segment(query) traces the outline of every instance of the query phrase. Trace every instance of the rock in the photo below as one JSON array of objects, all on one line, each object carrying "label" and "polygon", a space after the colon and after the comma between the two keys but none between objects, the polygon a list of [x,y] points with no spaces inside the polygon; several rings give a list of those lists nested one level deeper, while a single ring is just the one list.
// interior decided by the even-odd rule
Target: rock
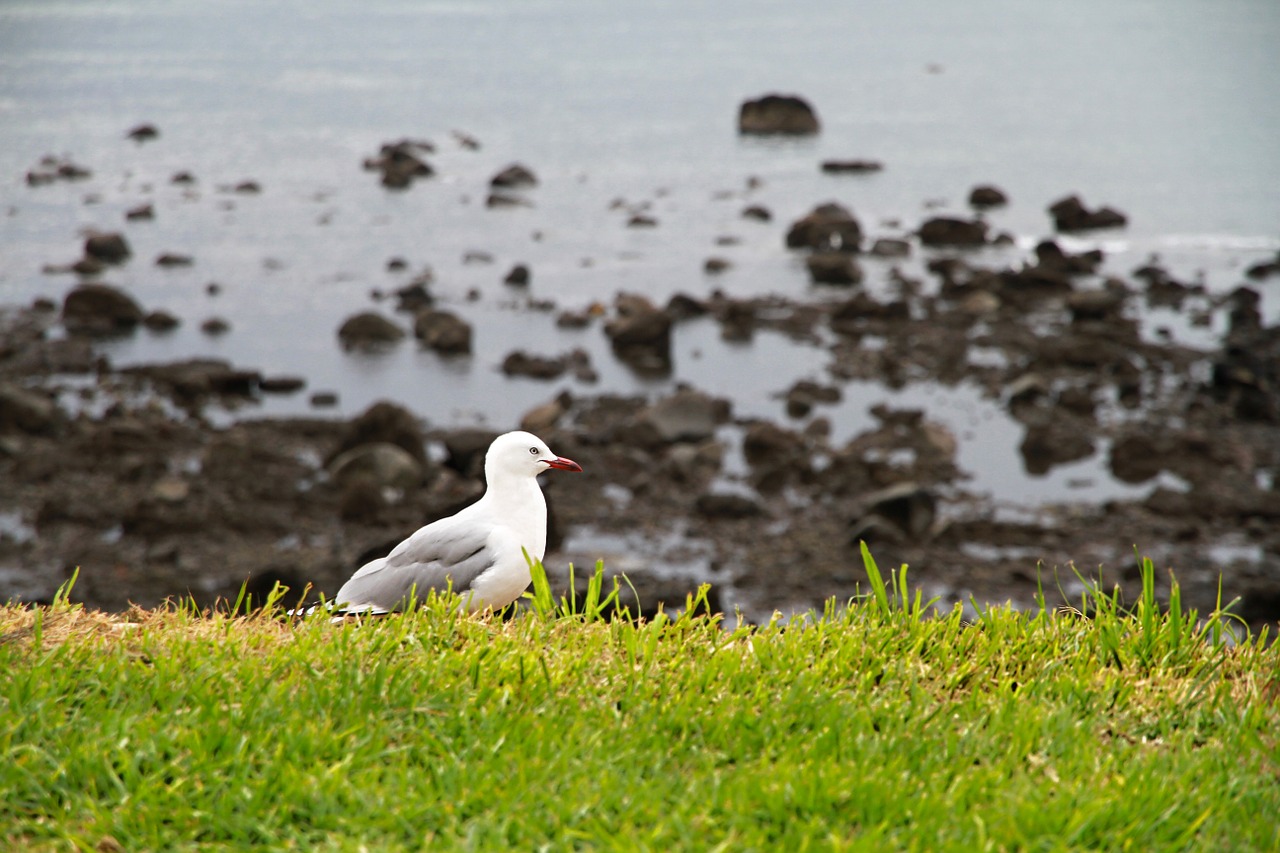
[{"label": "rock", "polygon": [[820,124],[817,115],[809,103],[795,95],[768,94],[756,99],[749,99],[740,104],[738,128],[740,134],[755,135],[811,135],[819,132]]},{"label": "rock", "polygon": [[871,255],[883,258],[903,258],[910,256],[910,244],[907,240],[896,238],[877,238],[873,243],[869,251]]},{"label": "rock", "polygon": [[536,186],[539,182],[531,170],[520,164],[512,164],[494,175],[490,182],[491,186],[497,188],[519,188]]},{"label": "rock", "polygon": [[144,203],[131,208],[126,211],[125,216],[126,220],[132,221],[149,220],[154,219],[154,206],[150,203]]},{"label": "rock", "polygon": [[485,201],[486,207],[490,208],[533,207],[532,202],[519,196],[496,192],[488,194]]},{"label": "rock", "polygon": [[207,319],[202,322],[200,326],[201,331],[208,336],[215,337],[223,335],[230,331],[231,327],[230,322],[224,318],[215,316]]},{"label": "rock", "polygon": [[117,232],[93,232],[86,239],[84,245],[84,253],[86,257],[98,260],[108,264],[119,264],[131,257],[131,248],[123,235]]},{"label": "rock", "polygon": [[936,246],[972,246],[983,245],[987,239],[987,226],[985,222],[943,216],[931,218],[923,223],[917,233],[923,245]]},{"label": "rock", "polygon": [[443,354],[470,354],[472,350],[472,327],[458,316],[448,311],[428,309],[420,312],[415,318],[414,327],[415,334],[427,347]]},{"label": "rock", "polygon": [[971,190],[968,200],[969,205],[976,208],[988,208],[1002,206],[1008,203],[1007,195],[1000,189],[992,185],[978,185]]},{"label": "rock", "polygon": [[877,172],[883,170],[883,164],[878,161],[858,159],[850,160],[828,160],[821,163],[821,172],[835,174],[864,174]]},{"label": "rock", "polygon": [[143,325],[150,330],[156,332],[165,332],[173,330],[179,326],[180,322],[178,318],[166,311],[162,310],[154,310],[146,314],[142,321]]},{"label": "rock", "polygon": [[704,261],[703,268],[704,273],[711,275],[717,275],[729,269],[732,265],[728,259],[721,257],[709,257]]},{"label": "rock", "polygon": [[548,358],[529,354],[519,349],[507,355],[502,364],[501,368],[503,373],[508,376],[524,376],[540,379],[554,379],[564,374],[567,369],[566,359],[562,357]]},{"label": "rock", "polygon": [[657,227],[659,223],[657,219],[651,215],[640,213],[635,213],[628,218],[626,225],[631,228],[648,228]]},{"label": "rock", "polygon": [[751,205],[743,209],[741,216],[747,219],[751,219],[762,222],[768,222],[772,220],[772,214],[766,207],[759,205]]},{"label": "rock", "polygon": [[231,191],[238,194],[247,195],[255,195],[261,192],[261,186],[256,180],[245,180],[237,183],[231,187]]},{"label": "rock", "polygon": [[695,512],[707,518],[735,520],[763,516],[763,509],[757,501],[747,496],[735,493],[713,492],[705,492],[697,497],[694,506]]},{"label": "rock", "polygon": [[306,387],[306,381],[304,377],[287,375],[262,377],[259,382],[259,388],[263,393],[284,394],[296,393]]},{"label": "rock", "polygon": [[1280,252],[1276,257],[1269,260],[1256,262],[1246,268],[1245,275],[1252,280],[1259,281],[1267,279],[1271,276],[1280,274]]},{"label": "rock", "polygon": [[810,380],[800,380],[787,391],[785,397],[787,414],[793,418],[799,418],[807,416],[811,411],[814,405],[818,403],[835,403],[840,401],[842,395],[839,387],[829,386],[824,386]]},{"label": "rock", "polygon": [[645,299],[628,299],[625,294],[619,297],[618,316],[605,324],[604,330],[617,357],[640,370],[653,373],[663,373],[670,370],[671,363],[671,337],[672,317],[665,312],[654,307]]},{"label": "rock", "polygon": [[811,248],[817,250],[829,250],[855,252],[860,250],[862,231],[859,223],[849,210],[836,203],[827,203],[818,206],[808,214],[792,224],[786,236],[786,245],[790,248]]},{"label": "rock", "polygon": [[0,382],[0,434],[17,432],[35,435],[53,434],[60,420],[60,412],[54,400],[36,391],[25,389],[15,384]]},{"label": "rock", "polygon": [[165,267],[188,267],[194,265],[194,258],[189,255],[165,252],[158,256],[155,261],[156,266]]},{"label": "rock", "polygon": [[312,394],[309,399],[309,403],[312,407],[319,408],[330,408],[336,406],[339,401],[339,397],[336,393],[327,391],[320,391]]},{"label": "rock", "polygon": [[1071,315],[1072,322],[1076,324],[1112,320],[1120,316],[1127,294],[1122,291],[1103,289],[1099,290],[1075,291],[1067,296],[1066,305]]},{"label": "rock", "polygon": [[1067,424],[1056,422],[1030,425],[1018,449],[1023,458],[1024,467],[1028,474],[1039,476],[1047,473],[1054,467],[1090,457],[1095,451],[1093,439],[1089,434]]},{"label": "rock", "polygon": [[1093,275],[1104,259],[1102,251],[1096,249],[1074,254],[1066,253],[1054,240],[1042,240],[1035,248],[1038,267],[1070,275]]},{"label": "rock", "polygon": [[520,428],[538,435],[552,431],[567,412],[572,402],[572,398],[567,392],[563,392],[549,402],[536,406],[525,413],[520,422]]},{"label": "rock", "polygon": [[153,140],[159,137],[159,132],[155,125],[149,123],[145,123],[136,126],[126,133],[126,138],[139,142]]},{"label": "rock", "polygon": [[706,315],[710,309],[706,302],[686,293],[678,292],[671,296],[665,308],[665,312],[677,321]]},{"label": "rock", "polygon": [[642,411],[635,420],[636,430],[644,445],[650,446],[688,442],[700,442],[712,438],[718,425],[727,421],[730,414],[730,403],[726,400],[712,397],[701,392],[685,388],[659,400]]},{"label": "rock", "polygon": [[401,189],[409,187],[414,179],[430,177],[436,173],[434,169],[418,155],[422,153],[429,153],[435,149],[428,143],[412,140],[402,140],[383,144],[377,157],[365,159],[364,166],[366,170],[382,172],[382,185],[390,189]]},{"label": "rock", "polygon": [[103,284],[90,283],[79,285],[66,295],[62,310],[62,323],[69,332],[80,333],[111,333],[133,330],[143,319],[143,309],[127,294],[118,288]]},{"label": "rock", "polygon": [[753,422],[743,433],[742,451],[747,462],[755,468],[768,469],[798,467],[802,465],[798,458],[806,446],[803,437],[796,433],[769,422]]},{"label": "rock", "polygon": [[339,328],[337,333],[343,349],[366,349],[397,342],[403,338],[405,333],[400,327],[390,320],[375,312],[370,311],[356,314],[346,319]]},{"label": "rock", "polygon": [[1124,226],[1128,223],[1124,214],[1108,207],[1104,207],[1094,210],[1089,210],[1077,195],[1070,195],[1051,204],[1048,210],[1054,221],[1055,227],[1058,231],[1071,232]]},{"label": "rock", "polygon": [[525,287],[530,283],[530,272],[528,266],[524,264],[516,264],[510,271],[503,280],[506,285]]},{"label": "rock", "polygon": [[418,418],[404,408],[392,403],[382,401],[373,405],[349,423],[340,438],[337,446],[326,459],[326,466],[348,451],[363,446],[385,443],[394,445],[404,451],[417,462],[421,470],[425,471],[429,465],[424,445],[424,435]]},{"label": "rock", "polygon": [[856,542],[888,538],[897,542],[923,542],[931,536],[937,516],[937,499],[929,490],[913,482],[902,482],[863,495],[858,502],[858,509],[851,524],[851,541]]},{"label": "rock", "polygon": [[841,285],[851,285],[860,283],[863,278],[863,271],[850,254],[834,251],[824,251],[815,253],[806,258],[806,266],[813,283]]},{"label": "rock", "polygon": [[217,359],[190,359],[183,361],[154,365],[135,365],[122,370],[124,374],[146,377],[156,384],[167,388],[176,401],[182,404],[197,402],[206,396],[213,394],[226,396],[251,398],[256,396],[261,378],[259,371],[235,369],[228,362]]},{"label": "rock", "polygon": [[422,463],[403,448],[391,442],[374,442],[357,446],[341,453],[332,459],[326,467],[333,481],[342,488],[359,479],[368,480],[380,488],[413,489],[422,483],[424,472]]},{"label": "rock", "polygon": [[195,184],[196,180],[193,174],[188,171],[180,171],[173,174],[170,179],[170,183],[177,185],[184,185],[189,186]]},{"label": "rock", "polygon": [[42,157],[37,166],[26,173],[25,179],[27,184],[32,187],[46,185],[60,180],[67,181],[81,180],[91,177],[92,173],[89,169],[79,166],[69,159],[47,155]]},{"label": "rock", "polygon": [[451,431],[443,438],[447,453],[446,463],[449,467],[467,477],[479,478],[483,475],[484,460],[489,446],[497,435],[494,431],[476,428],[465,428]]}]

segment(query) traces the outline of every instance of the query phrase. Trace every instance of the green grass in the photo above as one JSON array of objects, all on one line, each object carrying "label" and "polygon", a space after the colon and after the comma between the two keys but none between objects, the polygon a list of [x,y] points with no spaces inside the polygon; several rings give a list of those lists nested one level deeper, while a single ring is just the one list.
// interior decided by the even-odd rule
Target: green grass
[{"label": "green grass", "polygon": [[1280,653],[1263,638],[1228,640],[1231,620],[1220,613],[1203,616],[1156,603],[1150,577],[1141,600],[1126,608],[1116,593],[1091,591],[1078,611],[987,609],[970,621],[959,608],[939,616],[906,586],[905,570],[883,576],[865,551],[871,595],[807,620],[751,628],[691,617],[603,621],[609,598],[597,584],[591,602],[557,602],[539,582],[532,611],[506,621],[460,616],[444,601],[370,624],[331,625],[322,614],[294,623],[280,619],[278,603],[250,617],[172,608],[107,617],[60,600],[48,609],[0,608],[0,841],[13,849],[177,850],[251,847],[306,850],[533,849],[703,850],[1066,849],[1277,849],[1280,845]]}]

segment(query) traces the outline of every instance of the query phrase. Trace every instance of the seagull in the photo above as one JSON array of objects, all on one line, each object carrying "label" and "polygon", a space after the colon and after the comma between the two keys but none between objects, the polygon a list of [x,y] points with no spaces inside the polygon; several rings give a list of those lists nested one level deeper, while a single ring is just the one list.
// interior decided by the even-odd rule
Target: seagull
[{"label": "seagull", "polygon": [[532,581],[528,560],[541,560],[545,552],[547,533],[547,507],[536,477],[547,469],[582,472],[580,464],[553,453],[541,439],[526,431],[512,431],[499,436],[491,444],[485,456],[486,491],[480,499],[454,515],[426,525],[405,539],[386,556],[364,564],[340,589],[333,600],[340,614],[380,615],[407,608],[413,599],[424,599],[429,590],[450,590],[462,596],[463,606],[474,612],[500,609],[516,600]]}]

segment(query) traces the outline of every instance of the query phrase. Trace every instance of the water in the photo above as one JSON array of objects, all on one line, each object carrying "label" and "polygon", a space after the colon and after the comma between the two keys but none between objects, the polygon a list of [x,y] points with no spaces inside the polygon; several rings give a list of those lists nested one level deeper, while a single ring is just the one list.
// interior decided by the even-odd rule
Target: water
[{"label": "water", "polygon": [[[561,389],[657,394],[679,381],[735,397],[737,413],[781,418],[778,394],[799,378],[822,378],[826,351],[763,332],[749,346],[723,344],[709,322],[677,330],[674,377],[661,383],[637,377],[613,359],[598,327],[570,334],[554,328],[554,313],[530,313],[501,279],[514,262],[533,268],[532,297],[576,310],[629,289],[662,302],[673,293],[812,296],[799,261],[781,245],[787,224],[824,200],[852,207],[872,236],[902,234],[936,211],[962,212],[969,187],[992,181],[1014,202],[988,218],[1025,248],[1051,232],[1046,205],[1069,192],[1128,213],[1129,228],[1069,242],[1074,251],[1100,244],[1108,253],[1107,271],[1125,275],[1155,252],[1175,274],[1224,292],[1239,284],[1244,266],[1280,250],[1280,102],[1273,82],[1280,78],[1280,5],[1271,0],[1029,3],[813,2],[802,8],[762,2],[373,2],[197,3],[192,0],[43,0],[0,5],[0,304],[63,296],[72,280],[39,272],[45,263],[74,260],[83,228],[125,229],[136,257],[108,276],[150,308],[166,308],[185,322],[173,335],[141,334],[105,347],[117,365],[202,355],[307,378],[310,390],[336,390],[346,416],[381,398],[399,400],[437,425],[485,423],[502,428]],[[1026,478],[1016,457],[1019,427],[975,390],[913,386],[900,391],[849,385],[831,415],[839,437],[867,427],[874,402],[923,406],[962,435],[961,462],[982,489],[1010,501],[1091,498],[1125,492],[1104,474],[1105,451],[1044,478]],[[375,357],[344,354],[334,333],[343,319],[429,266],[439,301],[475,323],[476,355],[459,362],[419,351],[411,341]],[[768,91],[797,92],[813,102],[824,125],[820,137],[797,141],[741,140],[734,131],[738,103]],[[433,139],[438,177],[389,193],[359,164],[385,141],[409,136]],[[548,355],[586,348],[602,378],[598,384],[505,379],[496,368],[511,347]],[[491,210],[484,205],[489,177],[513,161],[527,164],[541,179],[526,208]],[[66,154],[95,173],[88,181],[29,189],[22,178],[44,153]],[[821,175],[821,159],[881,159],[885,171],[860,178]],[[1206,346],[1216,333],[1156,315],[1147,322]],[[658,229],[629,229],[619,199],[658,218]],[[303,394],[267,400],[265,415],[306,411]],[[139,146],[123,135],[144,120],[160,127],[161,139]],[[195,256],[189,269],[159,269],[151,261],[166,250]],[[156,221],[124,224],[123,211],[146,200],[156,205]],[[231,321],[231,332],[217,339],[199,333],[200,321],[216,314]],[[773,223],[745,222],[739,212],[750,202],[772,209]],[[726,256],[734,266],[718,278],[701,272],[708,255]],[[1280,319],[1275,280],[1263,292],[1266,320]],[[250,177],[264,187],[255,197],[222,190]],[[457,128],[478,138],[481,150],[465,150],[449,136]],[[409,272],[391,275],[384,266],[395,255],[409,260]],[[181,169],[197,175],[191,190],[168,182]],[[464,263],[470,249],[491,253],[493,264]],[[873,289],[883,286],[884,267],[870,267]]]}]

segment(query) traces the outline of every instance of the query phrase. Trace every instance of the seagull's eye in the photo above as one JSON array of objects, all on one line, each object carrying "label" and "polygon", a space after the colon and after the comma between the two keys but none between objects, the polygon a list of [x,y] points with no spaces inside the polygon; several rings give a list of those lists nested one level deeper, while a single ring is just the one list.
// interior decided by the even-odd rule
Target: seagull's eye
[{"label": "seagull's eye", "polygon": [[531,455],[536,456],[540,453],[537,447],[529,447],[529,451]]}]

